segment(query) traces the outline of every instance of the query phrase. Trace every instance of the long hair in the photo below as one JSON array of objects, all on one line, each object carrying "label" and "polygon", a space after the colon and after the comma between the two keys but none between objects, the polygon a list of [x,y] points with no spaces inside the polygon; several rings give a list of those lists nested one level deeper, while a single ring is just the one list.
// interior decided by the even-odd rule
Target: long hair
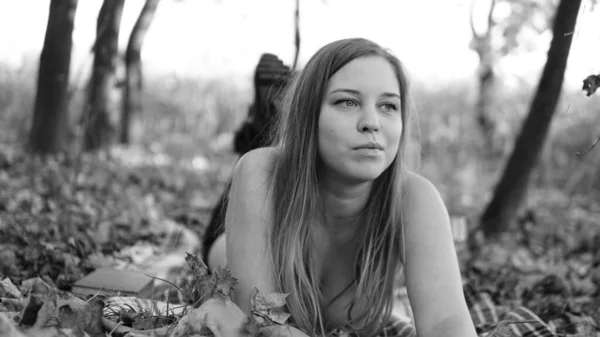
[{"label": "long hair", "polygon": [[397,277],[402,269],[404,258],[401,194],[406,169],[402,159],[407,141],[409,113],[409,83],[402,64],[392,53],[373,42],[362,38],[355,38],[335,41],[324,46],[311,58],[302,71],[297,74],[290,84],[283,99],[279,127],[274,136],[274,143],[279,149],[279,155],[274,163],[271,189],[273,204],[273,225],[268,236],[272,259],[280,291],[289,293],[287,306],[297,327],[310,335],[325,334],[327,329],[322,314],[324,302],[314,262],[317,257],[313,255],[310,231],[310,224],[320,220],[320,198],[318,180],[318,123],[321,106],[329,79],[339,70],[354,59],[366,56],[380,56],[388,60],[394,69],[400,88],[402,121],[404,126],[397,155],[391,164],[374,182],[363,216],[366,234],[356,254],[355,281],[357,291],[350,307],[348,327],[362,335],[372,335],[378,332],[384,322],[390,317],[393,303],[393,292]]}]

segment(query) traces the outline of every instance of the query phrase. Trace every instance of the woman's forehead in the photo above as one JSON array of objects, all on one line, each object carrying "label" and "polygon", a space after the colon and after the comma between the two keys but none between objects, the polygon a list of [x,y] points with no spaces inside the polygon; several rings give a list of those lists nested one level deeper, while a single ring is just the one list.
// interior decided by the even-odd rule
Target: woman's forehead
[{"label": "woman's forehead", "polygon": [[327,84],[327,91],[328,93],[337,89],[348,89],[360,92],[390,92],[400,94],[400,85],[394,68],[389,61],[382,57],[376,56],[356,58],[338,70],[329,80]]}]

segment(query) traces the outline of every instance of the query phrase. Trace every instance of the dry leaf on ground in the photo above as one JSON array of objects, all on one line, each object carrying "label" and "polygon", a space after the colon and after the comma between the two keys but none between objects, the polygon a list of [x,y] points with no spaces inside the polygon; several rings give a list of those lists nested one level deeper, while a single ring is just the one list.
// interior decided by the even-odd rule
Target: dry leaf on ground
[{"label": "dry leaf on ground", "polygon": [[286,304],[287,293],[272,293],[264,295],[259,294],[259,290],[255,288],[254,292],[251,298],[252,313],[259,325],[264,326],[275,324],[284,325],[291,315],[288,313],[284,312],[283,308]]},{"label": "dry leaf on ground", "polygon": [[211,298],[203,303],[199,308],[194,309],[180,319],[175,330],[175,337],[186,336],[190,334],[198,334],[205,335],[209,330],[217,337],[229,337],[238,336],[240,332],[246,331],[246,326],[250,320],[235,303],[227,299],[215,298]]}]

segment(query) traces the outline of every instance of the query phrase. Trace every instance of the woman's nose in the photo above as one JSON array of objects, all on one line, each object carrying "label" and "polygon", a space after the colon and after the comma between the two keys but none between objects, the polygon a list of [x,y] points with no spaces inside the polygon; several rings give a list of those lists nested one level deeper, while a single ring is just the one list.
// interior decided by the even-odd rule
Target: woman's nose
[{"label": "woman's nose", "polygon": [[360,132],[374,132],[379,131],[380,128],[379,117],[375,108],[373,107],[365,107],[362,112],[361,117],[358,124],[358,128]]}]

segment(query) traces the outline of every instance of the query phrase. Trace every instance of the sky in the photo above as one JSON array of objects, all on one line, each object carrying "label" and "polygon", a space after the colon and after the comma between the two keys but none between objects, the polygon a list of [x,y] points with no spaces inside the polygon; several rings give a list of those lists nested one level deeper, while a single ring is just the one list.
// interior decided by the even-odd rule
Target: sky
[{"label": "sky", "polygon": [[[152,75],[168,75],[197,78],[220,77],[246,80],[251,74],[261,53],[273,52],[290,65],[294,60],[294,18],[295,0],[162,0],[147,36],[142,54],[145,70]],[[476,54],[467,47],[470,41],[469,10],[471,1],[476,1],[476,10],[485,11],[486,0],[300,0],[302,42],[300,56],[300,67],[320,46],[337,39],[357,36],[369,38],[392,50],[406,65],[412,77],[431,82],[473,78],[478,60]],[[43,41],[50,0],[0,0],[0,62],[16,68],[37,62]],[[566,76],[567,82],[578,85],[583,77],[600,71],[600,11],[591,12],[585,4],[580,13]],[[74,31],[73,74],[79,69],[87,69],[92,60],[89,50],[95,35],[96,18],[102,0],[79,0]],[[516,73],[537,72],[543,64],[551,36],[547,34],[534,38],[538,48],[535,52],[504,60],[502,67]],[[122,20],[120,44],[123,49],[144,0],[126,0]]]}]

